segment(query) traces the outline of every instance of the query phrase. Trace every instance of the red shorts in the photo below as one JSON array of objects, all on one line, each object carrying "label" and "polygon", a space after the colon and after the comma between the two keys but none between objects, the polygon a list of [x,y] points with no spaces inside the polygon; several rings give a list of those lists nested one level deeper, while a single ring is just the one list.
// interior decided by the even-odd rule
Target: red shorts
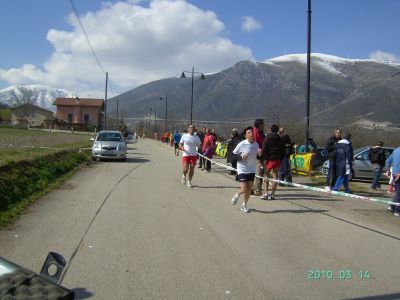
[{"label": "red shorts", "polygon": [[274,169],[279,169],[281,164],[281,161],[279,160],[269,160],[271,161],[266,161],[265,165],[267,169],[271,170]]},{"label": "red shorts", "polygon": [[185,164],[196,165],[197,160],[197,156],[183,156],[182,159],[182,163]]}]

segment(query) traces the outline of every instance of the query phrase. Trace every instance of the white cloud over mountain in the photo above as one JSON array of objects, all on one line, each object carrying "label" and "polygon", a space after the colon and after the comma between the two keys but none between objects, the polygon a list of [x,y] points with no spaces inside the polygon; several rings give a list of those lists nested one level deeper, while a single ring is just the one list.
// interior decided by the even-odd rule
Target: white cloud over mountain
[{"label": "white cloud over mountain", "polygon": [[369,54],[370,58],[374,60],[383,62],[386,61],[400,61],[400,58],[397,57],[393,54],[385,52],[378,50]]},{"label": "white cloud over mountain", "polygon": [[261,22],[257,21],[257,20],[250,16],[244,16],[243,19],[241,26],[242,31],[251,32],[262,28],[263,27]]},{"label": "white cloud over mountain", "polygon": [[[101,10],[87,13],[80,18],[95,52],[105,71],[109,72],[111,83],[121,91],[157,79],[174,76],[194,66],[202,72],[214,72],[230,66],[240,60],[253,58],[251,49],[235,44],[223,36],[224,24],[219,20],[214,12],[203,10],[182,0],[175,1],[167,0],[155,0],[147,2],[148,6],[139,5],[137,1],[110,3],[104,4]],[[75,15],[71,14],[66,18],[72,28],[69,32],[50,28],[47,34],[47,40],[54,46],[54,51],[42,67],[29,64],[8,69],[0,69],[0,79],[7,81],[11,84],[45,84],[76,91],[103,89],[105,75],[97,63]]]}]

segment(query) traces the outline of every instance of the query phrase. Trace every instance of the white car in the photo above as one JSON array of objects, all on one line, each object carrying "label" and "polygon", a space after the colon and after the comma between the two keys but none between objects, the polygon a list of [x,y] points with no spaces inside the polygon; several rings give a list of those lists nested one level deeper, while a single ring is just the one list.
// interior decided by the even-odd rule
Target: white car
[{"label": "white car", "polygon": [[117,131],[99,131],[95,139],[94,138],[90,139],[93,141],[92,150],[92,160],[103,159],[112,159],[117,160],[126,161],[127,155],[127,146],[121,132]]}]

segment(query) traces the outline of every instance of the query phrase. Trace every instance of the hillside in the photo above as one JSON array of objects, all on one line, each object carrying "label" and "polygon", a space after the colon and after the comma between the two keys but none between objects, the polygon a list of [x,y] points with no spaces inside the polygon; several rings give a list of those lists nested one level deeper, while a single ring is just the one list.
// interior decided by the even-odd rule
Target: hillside
[{"label": "hillside", "polygon": [[[193,120],[222,120],[251,119],[261,116],[269,122],[303,121],[305,116],[306,94],[306,54],[281,56],[264,62],[244,61],[239,62],[230,68],[207,76],[206,80],[194,79]],[[376,122],[400,123],[398,114],[395,107],[399,107],[400,93],[400,76],[390,77],[400,71],[400,64],[390,63],[382,63],[370,60],[347,59],[321,54],[313,54],[311,69],[311,122],[338,125],[348,124],[358,120]],[[126,117],[142,117],[157,105],[158,117],[163,117],[163,104],[159,100],[160,95],[168,93],[168,119],[190,119],[191,79],[168,78],[143,85],[111,99],[109,103],[111,114],[115,114],[116,100],[118,100],[120,110]]]}]

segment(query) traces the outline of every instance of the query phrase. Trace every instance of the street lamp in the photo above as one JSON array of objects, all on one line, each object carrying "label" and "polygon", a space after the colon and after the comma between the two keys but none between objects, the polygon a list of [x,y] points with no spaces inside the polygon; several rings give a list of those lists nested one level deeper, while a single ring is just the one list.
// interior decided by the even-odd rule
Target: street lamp
[{"label": "street lamp", "polygon": [[[168,103],[167,100],[167,94],[165,94],[165,104],[166,102],[165,111],[165,133],[167,130],[167,106],[168,108],[167,103]],[[164,96],[160,96],[160,99],[161,101],[164,100]]]},{"label": "street lamp", "polygon": [[[193,107],[193,91],[194,73],[202,75],[200,77],[201,81],[202,80],[206,79],[203,73],[196,72],[194,71],[194,67],[192,67],[191,76],[192,80],[191,85],[191,103],[190,120],[190,124],[192,124],[193,118],[192,119]],[[181,78],[186,78],[186,77],[185,73],[190,73],[190,71],[183,71],[180,77]]]}]

